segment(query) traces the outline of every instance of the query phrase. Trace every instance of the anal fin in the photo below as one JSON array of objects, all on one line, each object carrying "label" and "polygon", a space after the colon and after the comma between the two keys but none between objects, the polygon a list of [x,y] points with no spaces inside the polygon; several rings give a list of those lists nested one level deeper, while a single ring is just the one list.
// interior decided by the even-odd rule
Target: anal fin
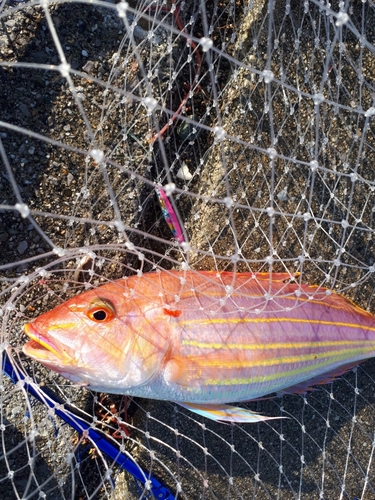
[{"label": "anal fin", "polygon": [[279,393],[286,394],[304,394],[304,393],[316,390],[317,389],[312,386],[330,383],[334,381],[338,377],[342,375],[359,364],[360,360],[355,362],[349,363],[333,370],[331,370],[311,379],[289,387],[279,391]]},{"label": "anal fin", "polygon": [[206,405],[202,404],[184,403],[178,402],[178,404],[197,414],[218,422],[252,423],[261,422],[268,420],[272,420],[287,417],[270,417],[264,416],[243,408],[222,404],[208,404]]}]

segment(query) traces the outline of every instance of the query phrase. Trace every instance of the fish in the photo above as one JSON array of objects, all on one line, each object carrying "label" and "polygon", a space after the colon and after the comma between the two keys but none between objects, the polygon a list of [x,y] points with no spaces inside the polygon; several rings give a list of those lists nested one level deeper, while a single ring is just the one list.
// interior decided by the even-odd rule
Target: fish
[{"label": "fish", "polygon": [[300,283],[288,273],[244,273],[201,271],[168,271],[162,270],[123,278],[83,292],[26,324],[23,329],[30,340],[23,345],[24,354],[80,386],[102,392],[175,402],[204,417],[223,422],[259,422],[280,417],[266,416],[232,404],[252,401],[274,393],[304,393],[316,385],[329,382],[375,354],[375,317],[343,296],[326,288]]}]

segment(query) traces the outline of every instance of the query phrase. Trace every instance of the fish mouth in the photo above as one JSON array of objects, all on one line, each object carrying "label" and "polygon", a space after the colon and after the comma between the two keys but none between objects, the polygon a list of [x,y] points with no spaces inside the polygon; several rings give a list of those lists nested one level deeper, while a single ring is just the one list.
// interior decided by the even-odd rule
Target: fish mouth
[{"label": "fish mouth", "polygon": [[52,357],[61,358],[60,354],[58,349],[51,339],[42,334],[36,329],[32,323],[27,323],[29,324],[24,325],[24,331],[31,340],[24,344],[23,348],[23,352],[27,355],[33,358],[41,361],[44,360],[51,360]]}]

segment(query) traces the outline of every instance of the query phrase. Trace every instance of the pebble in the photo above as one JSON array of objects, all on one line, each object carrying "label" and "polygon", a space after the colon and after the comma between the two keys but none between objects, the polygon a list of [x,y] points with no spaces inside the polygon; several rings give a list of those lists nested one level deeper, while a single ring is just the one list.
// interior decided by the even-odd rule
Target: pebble
[{"label": "pebble", "polygon": [[21,406],[13,406],[12,411],[11,409],[11,414],[13,417],[19,414],[23,411]]},{"label": "pebble", "polygon": [[17,22],[13,19],[10,19],[6,21],[5,24],[8,27],[14,27],[16,23]]},{"label": "pebble", "polygon": [[88,60],[84,66],[82,68],[86,73],[91,74],[92,71],[94,67],[94,62],[90,60]]},{"label": "pebble", "polygon": [[25,240],[20,242],[17,248],[18,253],[22,255],[27,249],[28,247],[29,246],[27,241]]},{"label": "pebble", "polygon": [[34,62],[44,64],[42,63],[46,63],[48,60],[48,54],[47,54],[44,52],[34,52],[32,55]]},{"label": "pebble", "polygon": [[[194,124],[183,121],[182,121],[178,127],[177,129],[177,133],[180,138],[184,140],[188,139],[193,140],[195,135],[194,130],[196,133]],[[195,120],[194,116],[191,115],[187,117],[193,120]]]},{"label": "pebble", "polygon": [[178,178],[188,181],[192,179],[193,177],[188,168],[186,164],[183,164],[176,174]]},{"label": "pebble", "polygon": [[143,39],[147,38],[148,34],[148,31],[145,30],[138,25],[134,27],[133,33],[135,37]]},{"label": "pebble", "polygon": [[68,173],[67,176],[67,186],[71,186],[70,185],[72,182],[74,178],[72,174],[70,173]]},{"label": "pebble", "polygon": [[16,268],[16,273],[20,275],[25,273],[26,272],[28,268],[27,263],[26,265],[25,263],[21,265]]},{"label": "pebble", "polygon": [[19,108],[22,113],[25,117],[31,117],[31,113],[29,111],[27,106],[23,103],[22,102],[19,106]]},{"label": "pebble", "polygon": [[288,199],[287,188],[285,187],[277,194],[277,198],[281,201],[287,201]]},{"label": "pebble", "polygon": [[58,27],[60,26],[62,21],[61,18],[55,15],[54,17],[53,15],[53,21],[55,26]]}]

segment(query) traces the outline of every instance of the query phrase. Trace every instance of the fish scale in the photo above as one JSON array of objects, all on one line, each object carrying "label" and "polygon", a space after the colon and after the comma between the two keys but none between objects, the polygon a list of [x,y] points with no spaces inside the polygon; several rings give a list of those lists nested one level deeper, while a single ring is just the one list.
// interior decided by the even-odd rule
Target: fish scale
[{"label": "fish scale", "polygon": [[270,274],[164,271],[135,276],[106,284],[77,296],[25,326],[25,331],[32,340],[23,346],[25,353],[73,381],[96,390],[150,398],[175,401],[208,418],[241,422],[261,421],[269,418],[244,409],[226,405],[231,401],[248,401],[276,392],[305,392],[311,385],[327,382],[364,360],[375,355],[375,318],[345,298],[326,289],[295,283],[288,274]]}]

